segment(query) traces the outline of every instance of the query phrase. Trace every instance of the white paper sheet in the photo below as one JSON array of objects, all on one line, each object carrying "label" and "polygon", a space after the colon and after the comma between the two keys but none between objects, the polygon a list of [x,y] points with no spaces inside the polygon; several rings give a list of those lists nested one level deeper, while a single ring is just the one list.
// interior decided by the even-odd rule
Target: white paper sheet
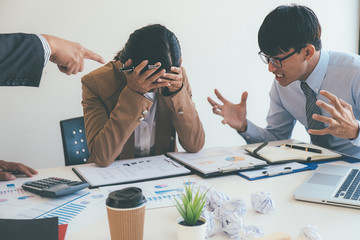
[{"label": "white paper sheet", "polygon": [[122,160],[116,161],[109,166],[104,168],[93,164],[88,164],[76,167],[75,170],[92,186],[101,186],[113,184],[118,184],[150,179],[173,176],[190,173],[191,171],[167,157],[163,155],[158,156],[146,157],[127,160]]}]

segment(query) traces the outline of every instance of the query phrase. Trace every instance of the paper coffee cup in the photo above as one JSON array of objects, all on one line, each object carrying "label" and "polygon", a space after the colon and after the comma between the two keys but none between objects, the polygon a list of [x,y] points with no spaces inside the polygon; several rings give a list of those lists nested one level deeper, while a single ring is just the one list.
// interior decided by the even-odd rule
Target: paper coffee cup
[{"label": "paper coffee cup", "polygon": [[107,211],[111,237],[112,240],[142,240],[143,236],[146,200],[145,199],[140,188],[130,187],[119,190],[110,193],[106,201]]}]

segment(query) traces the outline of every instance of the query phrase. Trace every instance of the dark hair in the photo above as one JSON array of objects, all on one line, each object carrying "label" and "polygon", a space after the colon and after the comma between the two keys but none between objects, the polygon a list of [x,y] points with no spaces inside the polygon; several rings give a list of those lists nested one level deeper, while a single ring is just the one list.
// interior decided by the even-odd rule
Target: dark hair
[{"label": "dark hair", "polygon": [[274,56],[288,51],[292,48],[299,51],[308,44],[312,44],[318,52],[321,48],[321,26],[316,15],[310,8],[294,4],[289,6],[285,5],[279,6],[267,15],[260,28],[258,34],[258,43],[261,51],[270,56]]},{"label": "dark hair", "polygon": [[131,34],[125,46],[114,58],[114,60],[119,60],[124,64],[128,59],[132,59],[132,65],[136,67],[139,64],[144,60],[148,60],[150,64],[154,64],[157,62],[161,62],[162,66],[158,69],[165,69],[169,71],[171,66],[175,66],[180,67],[181,48],[178,40],[174,33],[169,30],[164,26],[159,24],[155,24],[146,26],[137,30]]}]

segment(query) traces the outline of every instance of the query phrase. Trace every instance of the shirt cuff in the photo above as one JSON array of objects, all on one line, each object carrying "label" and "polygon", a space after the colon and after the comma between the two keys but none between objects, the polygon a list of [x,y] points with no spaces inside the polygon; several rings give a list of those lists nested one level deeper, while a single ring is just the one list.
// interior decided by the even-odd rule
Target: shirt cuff
[{"label": "shirt cuff", "polygon": [[[351,141],[352,144],[356,146],[360,146],[360,134],[358,131],[358,137],[352,140]],[[360,120],[359,122],[357,119],[358,125],[360,126]],[[359,126],[359,132],[360,131],[360,127]]]},{"label": "shirt cuff", "polygon": [[51,54],[51,49],[46,39],[40,34],[36,34],[40,40],[43,46],[44,52],[44,67],[47,64],[50,58]]},{"label": "shirt cuff", "polygon": [[254,139],[254,135],[256,135],[257,129],[257,128],[251,121],[247,120],[246,119],[247,123],[247,128],[245,132],[236,131],[245,139],[245,141],[248,143],[252,143]]}]

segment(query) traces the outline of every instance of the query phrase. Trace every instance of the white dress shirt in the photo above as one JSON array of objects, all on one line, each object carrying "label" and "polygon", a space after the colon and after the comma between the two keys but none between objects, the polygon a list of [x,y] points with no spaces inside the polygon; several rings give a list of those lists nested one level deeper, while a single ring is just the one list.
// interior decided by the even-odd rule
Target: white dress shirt
[{"label": "white dress shirt", "polygon": [[155,124],[156,126],[155,117],[157,104],[157,100],[156,95],[158,94],[153,92],[149,92],[144,94],[144,96],[148,99],[153,102],[153,104],[149,111],[145,115],[144,119],[143,119],[135,130],[135,157],[139,157],[148,156],[152,154],[153,154],[155,142]]},{"label": "white dress shirt", "polygon": [[44,66],[46,65],[49,60],[49,59],[51,55],[51,49],[46,39],[40,34],[36,34],[36,35],[40,40],[43,46],[44,50]]}]

